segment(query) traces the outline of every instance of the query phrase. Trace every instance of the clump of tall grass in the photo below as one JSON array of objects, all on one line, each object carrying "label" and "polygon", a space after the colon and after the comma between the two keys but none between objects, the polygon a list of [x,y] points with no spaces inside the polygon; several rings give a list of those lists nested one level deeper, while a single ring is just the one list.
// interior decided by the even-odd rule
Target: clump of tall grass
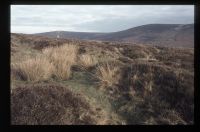
[{"label": "clump of tall grass", "polygon": [[97,70],[96,75],[98,79],[99,79],[101,84],[105,86],[112,86],[113,84],[117,84],[119,79],[119,78],[118,74],[119,76],[118,70],[119,72],[119,67],[111,65],[112,64],[105,63],[105,65],[99,65],[97,68]]},{"label": "clump of tall grass", "polygon": [[64,80],[69,78],[71,73],[71,67],[76,61],[77,50],[77,46],[75,45],[70,44],[66,44],[58,47],[49,47],[43,50],[43,53],[38,55],[34,57],[24,57],[23,61],[12,64],[11,65],[12,73],[14,73],[14,76],[21,79],[21,80],[28,81],[40,81],[48,79],[53,75],[58,79]]},{"label": "clump of tall grass", "polygon": [[79,57],[79,62],[81,66],[81,67],[86,68],[93,66],[97,64],[97,61],[95,57],[87,54],[84,54]]},{"label": "clump of tall grass", "polygon": [[69,78],[71,74],[71,70],[70,70],[72,65],[75,64],[76,60],[77,53],[78,49],[76,45],[70,44],[64,44],[64,45],[57,47],[50,47],[43,49],[43,53],[49,60],[54,66],[53,75],[58,79],[64,80]]},{"label": "clump of tall grass", "polygon": [[20,80],[29,81],[37,81],[49,79],[51,77],[54,66],[49,62],[50,61],[41,55],[36,57],[27,59],[21,62],[16,63],[12,64],[13,70],[16,77],[22,79]]}]

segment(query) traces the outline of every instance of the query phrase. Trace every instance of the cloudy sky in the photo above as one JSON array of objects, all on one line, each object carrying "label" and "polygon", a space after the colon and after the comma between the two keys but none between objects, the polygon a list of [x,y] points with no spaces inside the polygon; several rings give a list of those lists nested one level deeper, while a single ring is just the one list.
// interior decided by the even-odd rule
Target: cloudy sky
[{"label": "cloudy sky", "polygon": [[157,23],[168,24],[187,24],[194,23],[194,6],[190,5],[11,5],[11,33],[35,33],[53,31],[68,31],[91,32],[113,32],[123,30],[134,27],[147,24],[153,24]]}]

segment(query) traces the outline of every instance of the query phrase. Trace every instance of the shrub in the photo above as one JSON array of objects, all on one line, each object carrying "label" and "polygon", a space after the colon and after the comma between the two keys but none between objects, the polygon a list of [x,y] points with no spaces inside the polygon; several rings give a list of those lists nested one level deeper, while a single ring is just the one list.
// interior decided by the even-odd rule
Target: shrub
[{"label": "shrub", "polygon": [[100,124],[98,122],[106,118],[95,118],[100,115],[100,112],[94,111],[93,107],[91,107],[89,103],[81,94],[75,93],[66,87],[60,85],[50,84],[34,84],[16,88],[11,94],[11,123],[14,125],[77,125]]}]

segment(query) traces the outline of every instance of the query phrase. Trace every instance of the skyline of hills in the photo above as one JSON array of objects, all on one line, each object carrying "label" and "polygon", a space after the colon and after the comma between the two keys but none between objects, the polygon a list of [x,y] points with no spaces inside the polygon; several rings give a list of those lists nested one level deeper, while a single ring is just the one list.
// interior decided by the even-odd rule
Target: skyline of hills
[{"label": "skyline of hills", "polygon": [[163,46],[178,47],[188,47],[193,48],[194,46],[194,24],[147,24],[149,25],[144,25],[117,32],[104,33],[90,32],[79,32],[59,31],[45,32],[41,33],[31,34],[31,35],[47,37],[54,38],[75,39],[88,40],[109,41],[125,42],[132,43],[137,43],[155,45]]}]

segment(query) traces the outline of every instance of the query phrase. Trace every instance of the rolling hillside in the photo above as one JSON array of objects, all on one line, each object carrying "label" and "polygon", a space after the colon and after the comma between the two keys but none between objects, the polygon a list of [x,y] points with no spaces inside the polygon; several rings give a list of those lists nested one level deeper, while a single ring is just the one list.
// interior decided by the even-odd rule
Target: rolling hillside
[{"label": "rolling hillside", "polygon": [[42,36],[54,38],[55,38],[59,36],[59,38],[82,39],[87,40],[91,40],[112,41],[120,41],[132,43],[137,43],[155,45],[163,46],[178,47],[190,47],[190,48],[194,47],[194,24],[185,24],[187,25],[179,24],[147,24],[149,25],[144,25],[117,32],[105,33],[98,33],[78,32],[58,31],[49,32],[34,34],[34,35],[38,36]]},{"label": "rolling hillside", "polygon": [[[11,122],[12,125],[180,125],[194,124],[194,48],[177,48],[147,45],[137,44],[132,45],[121,42],[115,43],[97,41],[93,41],[66,39],[59,39],[20,34],[11,34]],[[160,28],[157,32],[161,32]]]}]

